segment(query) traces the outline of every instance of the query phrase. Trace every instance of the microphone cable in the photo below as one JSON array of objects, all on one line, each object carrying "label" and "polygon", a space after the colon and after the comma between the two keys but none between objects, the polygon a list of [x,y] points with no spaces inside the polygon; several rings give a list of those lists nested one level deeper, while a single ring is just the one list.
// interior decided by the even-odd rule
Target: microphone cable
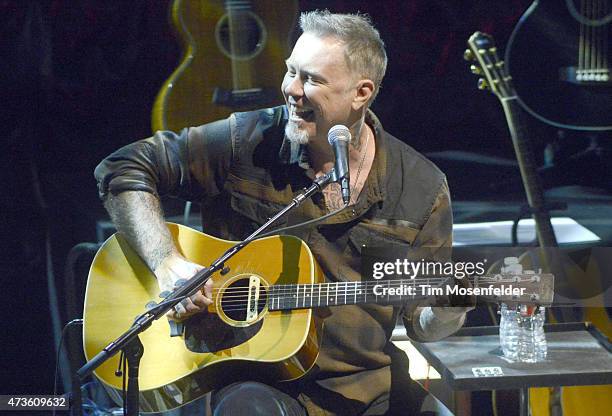
[{"label": "microphone cable", "polygon": [[253,240],[256,240],[283,232],[315,224],[323,221],[331,217],[336,215],[347,208],[349,204],[347,203],[342,207],[325,215],[321,217],[312,219],[304,222],[292,225],[269,231],[258,236]]},{"label": "microphone cable", "polygon": [[[54,377],[53,394],[54,396],[57,395],[57,390],[58,378],[60,363],[60,358],[63,342],[65,338],[67,329],[74,325],[83,325],[83,319],[74,319],[67,323],[63,328],[61,332],[61,336],[56,354],[56,361]],[[56,412],[55,406],[51,415],[55,416]]]}]

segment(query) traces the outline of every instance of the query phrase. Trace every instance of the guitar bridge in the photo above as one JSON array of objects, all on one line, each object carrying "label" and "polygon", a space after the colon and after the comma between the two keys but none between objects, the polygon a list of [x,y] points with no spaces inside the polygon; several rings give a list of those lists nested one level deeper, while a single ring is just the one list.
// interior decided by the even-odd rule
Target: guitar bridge
[{"label": "guitar bridge", "polygon": [[608,86],[612,85],[612,80],[610,77],[610,72],[608,68],[588,69],[578,69],[575,67],[565,67],[559,69],[559,80],[567,82],[577,85],[600,86]]},{"label": "guitar bridge", "polygon": [[249,279],[248,292],[247,306],[246,317],[245,321],[248,323],[254,322],[257,318],[258,314],[258,307],[260,292],[260,281],[259,277],[255,275],[251,275]]}]

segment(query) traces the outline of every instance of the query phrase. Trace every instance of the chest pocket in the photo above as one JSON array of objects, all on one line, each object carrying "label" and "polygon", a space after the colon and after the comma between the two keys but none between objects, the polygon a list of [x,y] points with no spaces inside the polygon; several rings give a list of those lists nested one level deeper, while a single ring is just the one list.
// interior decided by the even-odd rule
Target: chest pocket
[{"label": "chest pocket", "polygon": [[[248,195],[234,191],[231,193],[230,200],[230,205],[232,210],[246,218],[252,222],[252,231],[279,212],[284,206],[280,204],[258,199]],[[275,227],[281,226],[286,223],[286,216],[274,224]]]},{"label": "chest pocket", "polygon": [[[393,262],[398,259],[409,258],[412,251],[412,244],[418,233],[418,229],[411,229],[409,234],[406,230],[401,230],[403,234],[397,235],[399,230],[395,229],[393,233],[381,231],[372,227],[368,227],[369,223],[360,223],[350,231],[345,256],[359,258],[362,279],[373,279],[374,263],[381,262]],[[406,237],[402,238],[401,235]]]},{"label": "chest pocket", "polygon": [[383,249],[392,246],[399,248],[404,248],[407,250],[411,247],[419,231],[417,228],[399,225],[391,227],[366,222],[358,224],[349,231],[349,248],[356,254],[361,254],[363,247],[374,247]]}]

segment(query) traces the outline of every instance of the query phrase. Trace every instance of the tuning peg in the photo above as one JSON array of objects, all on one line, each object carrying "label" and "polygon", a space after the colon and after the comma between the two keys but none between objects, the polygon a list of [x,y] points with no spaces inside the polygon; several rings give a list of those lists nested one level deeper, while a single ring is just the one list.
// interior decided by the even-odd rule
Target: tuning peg
[{"label": "tuning peg", "polygon": [[478,75],[482,74],[482,70],[479,66],[472,64],[471,66],[470,64],[470,69],[473,74],[477,74]]},{"label": "tuning peg", "polygon": [[463,56],[464,60],[469,61],[474,61],[475,59],[473,52],[469,49],[466,49]]},{"label": "tuning peg", "polygon": [[478,87],[480,90],[484,90],[489,88],[489,86],[486,80],[482,78],[481,77],[478,81]]}]

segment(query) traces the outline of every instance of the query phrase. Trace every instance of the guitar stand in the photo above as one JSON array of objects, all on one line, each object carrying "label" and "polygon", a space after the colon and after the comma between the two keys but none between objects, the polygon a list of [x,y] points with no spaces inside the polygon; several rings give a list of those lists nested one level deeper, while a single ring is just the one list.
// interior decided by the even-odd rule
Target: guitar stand
[{"label": "guitar stand", "polygon": [[544,213],[548,216],[550,211],[567,211],[567,203],[563,202],[553,202],[551,203],[545,203],[542,209],[540,210],[537,209],[528,205],[521,206],[520,210],[517,216],[513,222],[511,233],[512,245],[514,247],[518,246],[518,225],[521,219],[525,218],[529,214]]},{"label": "guitar stand", "polygon": [[140,360],[144,353],[144,348],[138,336],[135,336],[123,349],[128,367],[128,381],[125,407],[127,416],[139,416],[139,385],[138,381]]}]

